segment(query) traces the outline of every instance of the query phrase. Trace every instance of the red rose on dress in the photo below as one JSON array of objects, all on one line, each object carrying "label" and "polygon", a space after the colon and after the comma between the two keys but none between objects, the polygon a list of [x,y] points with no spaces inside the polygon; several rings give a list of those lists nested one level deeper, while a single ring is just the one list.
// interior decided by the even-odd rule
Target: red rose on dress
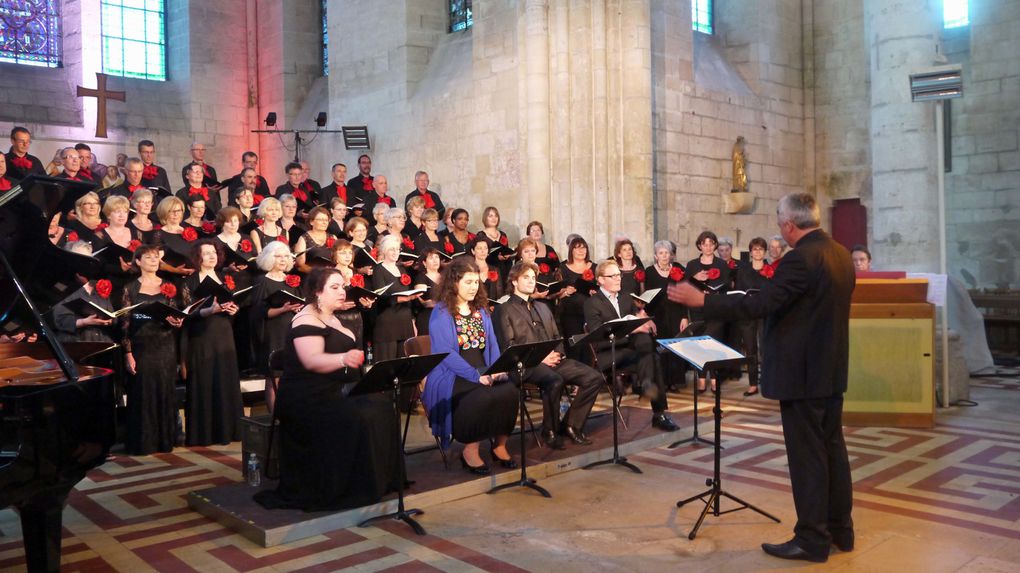
[{"label": "red rose on dress", "polygon": [[245,253],[250,253],[253,248],[251,241],[247,239],[242,239],[239,243],[238,249]]},{"label": "red rose on dress", "polygon": [[96,227],[95,231],[99,232],[109,227],[110,226],[106,223],[101,223]]},{"label": "red rose on dress", "polygon": [[136,239],[132,239],[129,243],[129,244],[127,248],[129,251],[134,252],[142,245],[141,241]]},{"label": "red rose on dress", "polygon": [[508,246],[508,240],[507,236],[503,235],[499,238],[499,243],[504,246]]},{"label": "red rose on dress", "polygon": [[153,228],[155,229],[153,230],[161,230],[162,226],[159,224],[155,224]]},{"label": "red rose on dress", "polygon": [[645,280],[645,273],[642,269],[638,269],[634,271],[634,279],[638,282],[644,282]]},{"label": "red rose on dress", "polygon": [[452,255],[454,252],[454,247],[451,242],[447,240],[444,245],[444,250],[448,255]]},{"label": "red rose on dress", "polygon": [[70,243],[71,242],[75,242],[79,240],[79,238],[78,234],[74,231],[70,231],[65,235],[66,239],[66,242]]},{"label": "red rose on dress", "polygon": [[473,233],[469,233],[468,236],[468,241],[471,241],[475,239],[476,235]]},{"label": "red rose on dress", "polygon": [[326,243],[326,247],[331,249],[335,244],[336,242],[336,238],[329,236],[326,240],[325,245]]},{"label": "red rose on dress", "polygon": [[554,261],[558,259],[557,255],[554,250],[548,249],[547,252],[547,258]]},{"label": "red rose on dress", "polygon": [[292,288],[296,288],[300,286],[301,282],[301,278],[297,275],[292,274],[288,274],[285,278],[285,283]]},{"label": "red rose on dress", "polygon": [[775,273],[775,268],[769,264],[765,264],[759,272],[759,274],[767,279],[772,279]]},{"label": "red rose on dress", "polygon": [[212,234],[216,232],[215,224],[211,221],[205,221],[202,224],[203,233],[204,232],[207,234]]},{"label": "red rose on dress", "polygon": [[713,280],[718,279],[721,275],[721,271],[717,268],[710,268],[707,272],[708,279]]},{"label": "red rose on dress", "polygon": [[264,196],[260,194],[253,194],[253,206],[257,206],[259,204],[264,200]]},{"label": "red rose on dress", "polygon": [[281,234],[277,236],[275,240],[289,245],[289,242],[287,238],[282,234]]},{"label": "red rose on dress", "polygon": [[414,250],[414,242],[408,237],[404,237],[402,241],[402,245],[406,248],[410,250]]},{"label": "red rose on dress", "polygon": [[182,237],[185,241],[192,242],[198,239],[198,234],[196,230],[192,227],[186,227],[181,234]]},{"label": "red rose on dress", "polygon": [[167,282],[163,282],[160,287],[160,291],[166,298],[173,299],[177,294],[177,290],[174,284]]},{"label": "red rose on dress", "polygon": [[730,259],[728,262],[728,267],[731,269],[736,269],[737,267],[737,263],[735,259]]},{"label": "red rose on dress", "polygon": [[669,273],[670,280],[677,282],[682,281],[685,275],[683,270],[679,267],[672,267]]},{"label": "red rose on dress", "polygon": [[424,198],[423,196],[424,201],[424,205],[426,209],[435,208],[436,204],[430,193],[425,193]]},{"label": "red rose on dress", "polygon": [[365,177],[362,182],[363,186],[363,190],[368,191],[373,191],[375,190],[373,181],[373,177]]},{"label": "red rose on dress", "polygon": [[228,276],[224,276],[224,285],[228,290],[233,291],[236,287],[234,279],[232,276],[226,275]]},{"label": "red rose on dress", "polygon": [[105,279],[101,279],[96,282],[95,287],[95,291],[101,298],[105,299],[109,298],[112,291],[112,284],[109,280]]},{"label": "red rose on dress", "polygon": [[364,288],[365,284],[365,280],[363,275],[359,274],[353,274],[350,280],[350,285],[357,287]]},{"label": "red rose on dress", "polygon": [[593,271],[589,268],[583,272],[582,277],[584,280],[589,281],[593,281],[595,277]]},{"label": "red rose on dress", "polygon": [[373,259],[378,260],[378,255],[379,255],[377,247],[373,247],[369,253],[370,255]]},{"label": "red rose on dress", "polygon": [[541,263],[540,265],[539,263],[539,271],[542,275],[543,274],[549,273],[551,269],[549,265],[545,263]]},{"label": "red rose on dress", "polygon": [[403,286],[407,286],[411,284],[411,278],[409,275],[405,274],[401,274],[399,281]]},{"label": "red rose on dress", "polygon": [[264,219],[262,218],[256,218],[255,221],[257,226],[262,226],[264,223]]},{"label": "red rose on dress", "polygon": [[494,282],[498,281],[499,275],[497,271],[495,270],[489,270],[487,274],[487,278],[489,282]]}]

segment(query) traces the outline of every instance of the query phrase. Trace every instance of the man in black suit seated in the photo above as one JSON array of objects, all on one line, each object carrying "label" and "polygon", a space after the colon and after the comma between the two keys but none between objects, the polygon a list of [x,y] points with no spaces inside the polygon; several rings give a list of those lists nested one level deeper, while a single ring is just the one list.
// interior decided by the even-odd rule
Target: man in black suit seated
[{"label": "man in black suit seated", "polygon": [[[542,364],[526,372],[524,381],[542,387],[543,404],[542,437],[546,444],[555,449],[563,449],[563,439],[556,431],[562,426],[562,434],[576,445],[587,445],[592,444],[582,429],[604,379],[598,371],[578,361],[566,358],[562,345],[544,359]],[[515,291],[509,300],[496,308],[493,319],[500,348],[504,349],[512,345],[541,342],[561,338],[556,322],[548,305],[532,301],[531,296],[535,291],[538,268],[534,263],[517,262],[509,272],[509,281]],[[578,391],[561,425],[559,406],[566,384],[578,385]]]},{"label": "man in black suit seated", "polygon": [[797,520],[793,539],[783,544],[762,544],[763,551],[776,557],[826,562],[831,544],[843,551],[851,551],[854,544],[851,473],[841,423],[843,396],[847,388],[850,298],[855,285],[855,273],[849,252],[820,229],[820,213],[814,198],[808,194],[789,194],[780,200],[777,212],[782,239],[795,248],[784,255],[773,276],[757,294],[742,297],[706,296],[688,282],[669,287],[669,299],[693,307],[705,306],[705,316],[725,320],[750,320],[764,317],[763,369],[759,387],[764,398],[779,400]]},{"label": "man in black suit seated", "polygon": [[[654,322],[648,321],[625,338],[617,340],[615,357],[617,369],[624,369],[636,365],[636,373],[642,385],[643,395],[650,399],[653,411],[652,426],[665,431],[675,431],[679,428],[666,412],[668,408],[666,390],[656,350]],[[587,330],[591,333],[608,321],[632,315],[636,317],[645,316],[644,310],[636,311],[631,296],[619,296],[621,288],[621,271],[614,259],[599,262],[595,273],[600,288],[584,302],[584,313]],[[611,363],[610,343],[606,341],[596,347],[598,361],[600,368],[608,370]]]}]

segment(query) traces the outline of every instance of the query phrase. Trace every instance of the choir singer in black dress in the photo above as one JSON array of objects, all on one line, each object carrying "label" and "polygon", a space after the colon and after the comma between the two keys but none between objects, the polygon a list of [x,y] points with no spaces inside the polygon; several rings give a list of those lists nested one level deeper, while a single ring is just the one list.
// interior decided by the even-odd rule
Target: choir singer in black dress
[{"label": "choir singer in black dress", "polygon": [[314,268],[305,281],[305,295],[309,304],[294,316],[287,334],[276,411],[280,421],[280,480],[277,489],[259,492],[254,499],[267,508],[298,508],[306,511],[335,510],[374,504],[398,484],[400,447],[398,425],[392,406],[384,394],[345,396],[342,388],[353,379],[364,360],[364,353],[356,347],[355,335],[334,315],[345,300],[344,279],[336,268]]}]

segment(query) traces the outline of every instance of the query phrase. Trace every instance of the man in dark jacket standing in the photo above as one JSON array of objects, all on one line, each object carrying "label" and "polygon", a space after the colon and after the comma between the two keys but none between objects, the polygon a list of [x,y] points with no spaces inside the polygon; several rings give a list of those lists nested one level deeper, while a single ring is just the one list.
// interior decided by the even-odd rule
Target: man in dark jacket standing
[{"label": "man in dark jacket standing", "polygon": [[832,543],[841,551],[851,551],[855,542],[851,517],[852,487],[849,462],[841,424],[843,396],[847,388],[850,301],[856,277],[849,253],[820,228],[820,213],[814,198],[808,194],[791,194],[781,198],[777,211],[778,225],[785,241],[794,248],[783,257],[772,279],[757,294],[741,297],[708,297],[688,282],[669,287],[669,299],[690,306],[704,306],[706,316],[724,320],[741,320],[765,317],[761,390],[764,397],[779,400],[797,520],[793,539],[783,544],[762,544],[763,551],[776,557],[826,562]]}]

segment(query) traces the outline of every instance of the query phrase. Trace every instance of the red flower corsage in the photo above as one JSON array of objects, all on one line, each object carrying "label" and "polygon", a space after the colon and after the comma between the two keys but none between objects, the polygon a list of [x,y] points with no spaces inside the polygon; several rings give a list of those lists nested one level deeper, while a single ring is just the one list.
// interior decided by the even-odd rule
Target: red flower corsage
[{"label": "red flower corsage", "polygon": [[129,251],[134,252],[142,245],[141,241],[136,239],[132,239],[129,243],[129,244],[127,248]]},{"label": "red flower corsage", "polygon": [[95,231],[99,232],[109,227],[108,223],[103,222],[105,223],[101,223],[96,227]]},{"label": "red flower corsage", "polygon": [[70,243],[71,242],[75,242],[79,240],[79,238],[78,234],[74,231],[70,231],[65,235],[66,241],[66,242]]},{"label": "red flower corsage", "polygon": [[545,263],[541,263],[540,265],[539,263],[539,271],[541,274],[545,274],[550,272],[550,267],[549,265]]},{"label": "red flower corsage", "polygon": [[468,236],[468,241],[471,241],[475,239],[476,235],[473,233],[469,233]]},{"label": "red flower corsage", "polygon": [[707,272],[708,280],[714,280],[720,278],[722,272],[717,268],[710,268]]},{"label": "red flower corsage", "polygon": [[379,255],[377,247],[373,247],[369,253],[372,258],[376,260],[378,260],[378,255]]},{"label": "red flower corsage", "polygon": [[508,246],[508,240],[507,236],[503,235],[499,238],[499,243],[504,246]]},{"label": "red flower corsage", "polygon": [[160,291],[166,298],[173,299],[177,294],[177,289],[173,283],[167,282],[163,282],[160,287]]},{"label": "red flower corsage", "polygon": [[326,240],[325,244],[327,248],[328,248],[332,249],[336,242],[336,238],[331,236],[328,236]]},{"label": "red flower corsage", "polygon": [[682,281],[685,275],[683,270],[679,267],[672,267],[669,273],[670,280],[677,282]]},{"label": "red flower corsage", "polygon": [[153,230],[161,230],[162,226],[159,224],[155,224],[153,228],[155,229]]},{"label": "red flower corsage", "polygon": [[101,279],[96,282],[95,287],[95,291],[101,298],[105,299],[109,298],[112,291],[112,284],[109,280],[105,279]]},{"label": "red flower corsage", "polygon": [[489,270],[487,274],[487,278],[489,282],[494,282],[498,281],[499,275],[497,271],[495,270]]},{"label": "red flower corsage", "polygon": [[288,274],[285,279],[285,283],[292,288],[296,288],[300,286],[301,280],[300,276],[292,274]]},{"label": "red flower corsage", "polygon": [[289,241],[288,241],[287,237],[282,234],[281,234],[277,236],[275,240],[289,245]]},{"label": "red flower corsage", "polygon": [[554,261],[558,259],[557,255],[554,250],[548,249],[547,250],[547,258]]},{"label": "red flower corsage", "polygon": [[215,233],[216,229],[215,224],[211,221],[204,221],[202,224],[202,228],[203,232],[207,234],[211,234]]},{"label": "red flower corsage", "polygon": [[239,243],[238,249],[245,253],[250,253],[253,248],[251,241],[247,239],[242,239]]},{"label": "red flower corsage", "polygon": [[452,255],[454,252],[454,247],[451,242],[447,240],[444,245],[444,250],[448,255]]},{"label": "red flower corsage", "polygon": [[405,274],[401,274],[399,281],[403,286],[407,286],[411,284],[411,278],[409,275]]},{"label": "red flower corsage", "polygon": [[737,268],[737,264],[736,259],[730,259],[728,262],[728,267],[731,269],[735,269]]},{"label": "red flower corsage", "polygon": [[257,226],[262,226],[264,223],[264,219],[262,218],[256,218],[255,221]]},{"label": "red flower corsage", "polygon": [[355,274],[351,276],[350,285],[357,287],[364,288],[365,284],[365,280],[363,275],[359,274]]},{"label": "red flower corsage", "polygon": [[192,227],[187,227],[182,230],[181,236],[185,241],[192,242],[198,239],[198,234],[196,230]]},{"label": "red flower corsage", "polygon": [[226,275],[224,278],[224,285],[228,290],[232,291],[236,289],[236,284],[232,276]]},{"label": "red flower corsage", "polygon": [[264,200],[264,196],[260,194],[253,194],[253,206],[256,206]]},{"label": "red flower corsage", "polygon": [[410,250],[414,250],[414,242],[408,237],[404,237],[402,240],[402,245],[406,248]]},{"label": "red flower corsage", "polygon": [[587,281],[591,281],[595,279],[594,272],[589,268],[583,272],[582,277],[583,279]]},{"label": "red flower corsage", "polygon": [[638,269],[634,271],[634,279],[638,282],[644,282],[645,278],[645,273],[642,269]]},{"label": "red flower corsage", "polygon": [[759,270],[759,274],[767,279],[772,279],[775,273],[775,269],[771,264],[766,264]]}]

